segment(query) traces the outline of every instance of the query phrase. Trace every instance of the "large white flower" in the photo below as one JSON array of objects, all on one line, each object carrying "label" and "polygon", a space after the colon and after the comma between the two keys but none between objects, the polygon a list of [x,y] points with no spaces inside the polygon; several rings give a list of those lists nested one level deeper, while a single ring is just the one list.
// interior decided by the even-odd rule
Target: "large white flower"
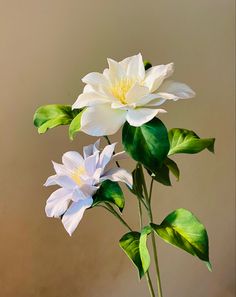
[{"label": "large white flower", "polygon": [[78,225],[84,213],[84,211],[92,205],[93,201],[92,197],[98,189],[102,181],[106,180],[117,181],[122,181],[132,188],[132,176],[125,169],[119,168],[109,168],[111,161],[115,161],[126,158],[126,154],[123,152],[117,154],[113,154],[116,143],[106,146],[100,154],[99,147],[99,139],[95,144],[84,147],[82,157],[78,152],[70,151],[64,154],[62,158],[62,163],[64,164],[53,163],[56,175],[50,176],[44,186],[59,185],[61,188],[52,193],[50,197],[48,198],[45,210],[48,217],[55,217],[57,218],[63,215],[62,222],[67,232],[71,235]]},{"label": "large white flower", "polygon": [[98,136],[114,134],[123,125],[126,120],[130,125],[138,127],[149,121],[159,113],[167,112],[163,109],[158,108],[167,100],[174,100],[191,98],[195,95],[194,91],[185,84],[168,80],[164,80],[173,74],[173,63],[155,66],[145,71],[142,56],[139,54],[134,56],[127,58],[120,62],[108,59],[109,69],[104,69],[103,74],[95,72],[87,74],[82,80],[86,85],[82,93],[73,105],[73,109],[86,107],[82,114],[81,123],[81,130],[90,135]]}]

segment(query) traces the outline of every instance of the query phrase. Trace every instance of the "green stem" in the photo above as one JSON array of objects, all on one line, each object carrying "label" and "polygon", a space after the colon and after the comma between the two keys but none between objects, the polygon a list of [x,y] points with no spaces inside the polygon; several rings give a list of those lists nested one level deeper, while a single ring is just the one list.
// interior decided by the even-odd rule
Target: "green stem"
[{"label": "green stem", "polygon": [[[152,246],[153,250],[154,258],[156,273],[156,278],[158,291],[158,295],[159,297],[163,297],[162,290],[161,282],[159,265],[158,260],[157,249],[156,247],[155,236],[153,232],[151,234]],[[141,174],[146,201],[148,205],[148,212],[150,223],[153,223],[153,218],[151,206],[151,201],[153,185],[153,178],[150,185],[150,190],[148,195],[148,193],[144,175],[142,165],[140,165],[141,170]]]},{"label": "green stem", "polygon": [[106,209],[110,212],[118,219],[119,219],[121,223],[129,229],[129,231],[133,231],[131,227],[128,224],[116,211],[109,203],[105,203],[106,205],[107,206],[103,205],[100,206]]},{"label": "green stem", "polygon": [[150,294],[151,297],[155,297],[155,295],[152,283],[150,276],[149,271],[147,271],[146,276],[148,286]]}]

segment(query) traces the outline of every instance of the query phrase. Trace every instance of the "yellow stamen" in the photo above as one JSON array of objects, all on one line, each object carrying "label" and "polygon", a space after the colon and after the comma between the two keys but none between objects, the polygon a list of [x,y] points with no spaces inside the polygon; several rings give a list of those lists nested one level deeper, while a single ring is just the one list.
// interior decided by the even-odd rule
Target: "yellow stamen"
[{"label": "yellow stamen", "polygon": [[112,86],[111,91],[114,97],[118,99],[119,99],[122,104],[127,104],[126,97],[127,92],[128,92],[133,85],[134,84],[134,80],[133,79],[125,78],[116,83],[116,84]]},{"label": "yellow stamen", "polygon": [[81,178],[81,174],[82,176],[85,172],[85,170],[84,166],[79,166],[72,174],[72,176],[71,176],[74,181],[80,186],[83,184],[83,180]]}]

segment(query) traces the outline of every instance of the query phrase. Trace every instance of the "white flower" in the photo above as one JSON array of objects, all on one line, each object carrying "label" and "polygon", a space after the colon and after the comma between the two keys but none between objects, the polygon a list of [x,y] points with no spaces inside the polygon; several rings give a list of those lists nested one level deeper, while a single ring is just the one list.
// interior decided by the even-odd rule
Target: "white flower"
[{"label": "white flower", "polygon": [[191,98],[195,95],[194,91],[185,84],[171,81],[165,79],[171,76],[173,72],[173,63],[165,65],[160,65],[152,67],[146,71],[145,70],[141,54],[127,58],[120,62],[108,59],[109,69],[104,69],[103,74],[94,72],[85,76],[82,80],[86,85],[82,94],[78,97],[77,101],[73,104],[73,109],[87,107],[83,112],[81,120],[81,130],[90,135],[98,136],[114,134],[123,125],[126,120],[130,125],[138,127],[149,121],[159,113],[167,112],[158,107],[167,100],[174,100]]},{"label": "white flower", "polygon": [[92,197],[98,189],[101,182],[108,179],[112,181],[122,181],[132,188],[132,176],[125,170],[121,168],[115,168],[109,169],[108,167],[112,161],[126,158],[126,154],[123,152],[113,155],[114,150],[116,143],[106,146],[100,154],[99,149],[99,139],[95,144],[84,147],[83,152],[83,158],[78,152],[70,151],[64,154],[62,158],[62,164],[53,163],[56,175],[50,176],[44,186],[59,185],[61,188],[52,193],[50,197],[48,198],[45,210],[48,217],[55,217],[57,218],[63,215],[62,222],[67,232],[71,235],[78,225],[83,215],[84,211],[92,205],[93,201]]}]

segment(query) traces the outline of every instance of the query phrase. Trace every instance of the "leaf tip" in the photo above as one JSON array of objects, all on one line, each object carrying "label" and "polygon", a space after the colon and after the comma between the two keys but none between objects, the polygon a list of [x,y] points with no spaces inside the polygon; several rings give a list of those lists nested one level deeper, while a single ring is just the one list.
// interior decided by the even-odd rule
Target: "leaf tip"
[{"label": "leaf tip", "polygon": [[210,261],[206,262],[205,262],[207,267],[210,272],[212,272],[212,266],[210,262]]}]

